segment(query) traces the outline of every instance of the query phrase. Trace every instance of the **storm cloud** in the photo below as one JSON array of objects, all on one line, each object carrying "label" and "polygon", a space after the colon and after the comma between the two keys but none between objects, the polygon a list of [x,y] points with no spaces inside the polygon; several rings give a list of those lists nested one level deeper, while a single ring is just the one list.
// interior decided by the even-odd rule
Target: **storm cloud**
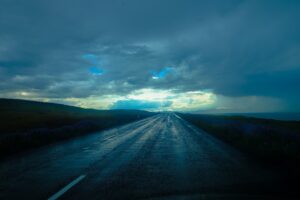
[{"label": "storm cloud", "polygon": [[[51,1],[31,0],[26,1],[2,0],[0,4],[0,89],[1,97],[34,99],[70,103],[92,99],[104,99],[110,96],[119,96],[112,99],[111,107],[125,104],[121,97],[146,88],[169,91],[180,94],[189,94],[196,91],[213,93],[219,99],[214,102],[214,109],[233,103],[224,103],[230,101],[242,105],[254,97],[262,101],[255,101],[259,112],[269,102],[270,110],[280,109],[285,111],[296,110],[300,111],[299,101],[300,69],[300,1],[279,1],[215,0],[211,1],[189,0],[96,0],[85,1],[77,0],[55,0]],[[151,105],[165,105],[151,101]],[[126,101],[133,107],[132,100]],[[137,106],[146,105],[137,102]],[[235,111],[232,106],[229,111]],[[220,99],[227,99],[223,103]],[[253,109],[254,105],[247,109]]]}]

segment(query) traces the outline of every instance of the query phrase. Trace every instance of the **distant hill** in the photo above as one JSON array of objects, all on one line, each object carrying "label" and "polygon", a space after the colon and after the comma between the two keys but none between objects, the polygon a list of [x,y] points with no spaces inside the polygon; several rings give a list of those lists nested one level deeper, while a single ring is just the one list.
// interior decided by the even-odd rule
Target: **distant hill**
[{"label": "distant hill", "polygon": [[293,121],[300,121],[300,113],[298,112],[276,112],[272,113],[245,113],[241,115],[246,116],[259,118],[272,119],[278,120]]},{"label": "distant hill", "polygon": [[[283,120],[286,121],[300,121],[300,112],[268,112],[264,113],[207,113],[208,114],[214,115],[227,116],[238,116],[251,117],[265,119]],[[198,113],[196,113],[194,114],[198,114]],[[202,114],[202,113],[199,113],[200,114]]]},{"label": "distant hill", "polygon": [[101,123],[101,120],[105,120],[114,118],[119,120],[124,117],[128,119],[135,118],[141,118],[152,115],[152,113],[144,111],[134,110],[105,110],[85,109],[77,107],[59,104],[52,103],[48,103],[24,100],[8,99],[0,99],[0,134],[3,133],[17,132],[24,131],[37,128],[55,128],[66,125],[72,124],[78,122],[82,120],[100,120],[99,123]]},{"label": "distant hill", "polygon": [[105,110],[85,109],[77,107],[52,103],[47,103],[32,101],[12,99],[0,99],[0,156],[19,151],[29,149],[63,139],[69,138],[74,136],[88,133],[105,129],[135,121],[155,114],[150,112],[137,110]]}]

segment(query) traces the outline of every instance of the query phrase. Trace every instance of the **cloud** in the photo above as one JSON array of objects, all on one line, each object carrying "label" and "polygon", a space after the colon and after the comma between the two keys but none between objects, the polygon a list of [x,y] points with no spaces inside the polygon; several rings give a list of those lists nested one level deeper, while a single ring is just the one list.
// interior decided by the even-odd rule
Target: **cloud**
[{"label": "cloud", "polygon": [[120,100],[116,101],[112,104],[111,108],[116,109],[124,109],[128,108],[135,109],[143,109],[153,111],[198,111],[202,109],[207,109],[214,105],[215,101],[215,97],[212,93],[206,92],[195,91],[189,92],[184,92],[182,93],[170,90],[158,90],[152,89],[146,88],[148,89],[143,89],[134,91],[124,97],[120,97]]},{"label": "cloud", "polygon": [[96,55],[92,54],[85,54],[81,57],[86,60],[90,63],[94,65],[97,65],[98,63],[98,59]]},{"label": "cloud", "polygon": [[[299,108],[298,103],[300,99],[299,93],[300,55],[300,26],[298,22],[300,5],[300,1],[254,1],[232,0],[227,1],[217,0],[210,1],[192,0],[183,1],[177,0],[143,0],[121,1],[92,0],[87,3],[83,0],[47,1],[29,0],[25,2],[2,0],[0,4],[0,79],[0,91],[1,97],[24,97],[20,94],[27,94],[27,98],[47,99],[51,101],[76,99],[76,102],[98,97],[100,99],[108,95],[124,97],[151,87],[155,91],[169,91],[173,93],[193,96],[191,92],[209,91],[216,98],[226,97],[233,102],[237,99],[241,99],[248,103],[247,98],[256,97],[260,100],[256,107],[263,111],[261,105],[274,100],[287,105],[286,109]],[[207,105],[195,104],[193,109],[207,108]],[[180,108],[190,110],[191,105],[184,106]],[[176,104],[172,100],[172,110]],[[89,104],[94,106],[100,104]]]}]

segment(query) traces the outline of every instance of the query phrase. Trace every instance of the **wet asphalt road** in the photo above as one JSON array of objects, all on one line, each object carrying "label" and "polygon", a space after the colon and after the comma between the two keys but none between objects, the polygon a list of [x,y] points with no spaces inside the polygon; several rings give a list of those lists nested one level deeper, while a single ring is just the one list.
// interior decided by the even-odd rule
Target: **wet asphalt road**
[{"label": "wet asphalt road", "polygon": [[55,144],[0,163],[0,199],[125,199],[226,199],[243,198],[244,195],[252,197],[258,195],[272,193],[272,189],[277,179],[272,173],[258,165],[227,145],[208,134],[194,127],[174,114],[168,113],[153,116],[149,118],[107,131],[96,133]]}]

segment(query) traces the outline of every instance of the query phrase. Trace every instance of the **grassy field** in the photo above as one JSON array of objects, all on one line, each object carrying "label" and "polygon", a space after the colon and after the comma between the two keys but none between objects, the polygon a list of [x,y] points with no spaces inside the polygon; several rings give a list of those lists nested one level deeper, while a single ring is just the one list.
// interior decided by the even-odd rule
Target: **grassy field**
[{"label": "grassy field", "polygon": [[300,121],[284,121],[238,116],[228,116],[206,115],[184,114],[179,114],[182,118],[193,124],[197,127],[204,130],[252,157],[266,164],[279,167],[287,167],[298,172],[298,168],[300,165]]},{"label": "grassy field", "polygon": [[65,139],[84,134],[102,130],[128,123],[153,115],[153,113],[135,110],[100,110],[86,109],[58,104],[35,102],[22,100],[0,99],[0,157],[4,157],[16,153],[20,152]]}]

